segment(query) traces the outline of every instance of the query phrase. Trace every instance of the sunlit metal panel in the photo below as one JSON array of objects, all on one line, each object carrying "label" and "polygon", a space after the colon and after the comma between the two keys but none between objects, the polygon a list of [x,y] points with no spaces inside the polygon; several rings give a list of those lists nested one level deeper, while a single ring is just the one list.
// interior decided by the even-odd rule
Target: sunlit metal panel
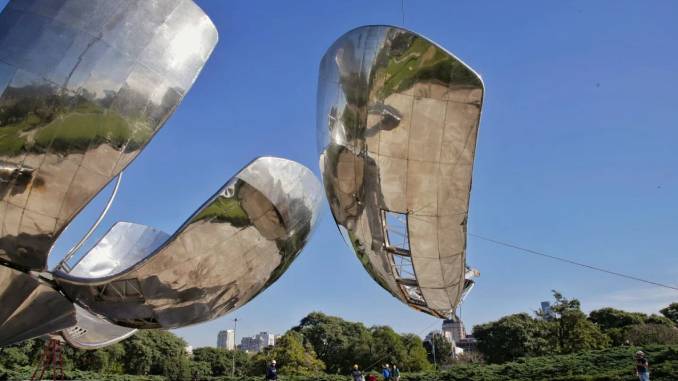
[{"label": "sunlit metal panel", "polygon": [[474,71],[446,50],[416,33],[392,26],[366,26],[348,32],[331,46],[321,61],[317,99],[317,133],[324,186],[333,215],[345,239],[350,243],[364,267],[378,283],[396,297],[416,309],[444,318],[452,315],[462,296],[465,268],[466,229],[473,162],[484,89],[482,81]]},{"label": "sunlit metal panel", "polygon": [[58,236],[81,209],[114,177],[133,160],[169,117],[190,88],[217,43],[217,31],[208,17],[190,0],[59,0],[11,0],[0,16],[0,259],[27,270],[44,270],[49,252]]}]

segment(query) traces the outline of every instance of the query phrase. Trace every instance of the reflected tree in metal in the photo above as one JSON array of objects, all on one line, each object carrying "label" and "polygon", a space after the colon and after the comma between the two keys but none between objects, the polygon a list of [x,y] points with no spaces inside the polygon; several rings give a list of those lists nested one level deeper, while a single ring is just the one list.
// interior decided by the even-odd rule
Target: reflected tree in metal
[{"label": "reflected tree in metal", "polygon": [[210,19],[190,0],[137,1],[133,0],[11,0],[0,15],[0,221],[0,259],[18,268],[39,271],[45,270],[50,249],[60,234],[81,209],[112,179],[134,159],[169,117],[192,85],[217,42],[218,34]]},{"label": "reflected tree in metal", "polygon": [[473,162],[484,88],[481,78],[463,62],[436,44],[413,32],[390,26],[366,26],[347,32],[331,46],[321,60],[317,101],[317,133],[324,187],[334,217],[344,238],[354,250],[363,266],[380,285],[400,300],[416,309],[441,318],[449,318],[473,283],[471,279],[477,272],[466,267],[466,231]]}]

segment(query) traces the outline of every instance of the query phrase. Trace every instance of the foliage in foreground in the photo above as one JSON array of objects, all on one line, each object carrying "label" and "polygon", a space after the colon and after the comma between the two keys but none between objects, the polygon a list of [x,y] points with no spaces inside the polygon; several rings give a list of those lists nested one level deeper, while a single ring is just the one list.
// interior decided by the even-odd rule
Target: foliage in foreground
[{"label": "foliage in foreground", "polygon": [[[632,348],[655,349],[656,353],[649,353],[654,380],[663,378],[678,380],[678,329],[675,324],[678,313],[678,303],[661,310],[662,316],[604,308],[584,314],[577,299],[567,299],[555,290],[552,311],[509,315],[498,320],[475,326],[474,331],[479,351],[457,359],[451,357],[451,346],[439,335],[433,335],[434,346],[413,334],[399,334],[387,326],[367,326],[314,311],[281,337],[274,347],[269,347],[256,354],[213,348],[196,348],[192,357],[186,352],[186,342],[172,333],[164,331],[141,331],[131,338],[99,350],[87,351],[64,347],[64,367],[68,379],[149,380],[260,380],[268,363],[273,359],[277,359],[281,380],[299,381],[308,380],[332,381],[346,378],[354,363],[361,368],[376,371],[385,363],[396,364],[406,375],[401,380],[526,380],[530,379],[577,380],[623,380],[633,376]],[[0,379],[29,379],[32,369],[38,362],[43,344],[41,340],[34,339],[0,349]],[[449,372],[427,373],[432,367],[434,349],[436,366],[453,367]],[[484,361],[492,365],[477,364]]]},{"label": "foliage in foreground", "polygon": [[678,379],[678,346],[663,346],[657,345],[648,347],[622,347],[600,350],[582,352],[574,354],[522,358],[515,361],[502,364],[467,364],[455,366],[444,372],[433,374],[410,374],[400,379],[404,381],[454,381],[469,380],[500,381],[517,380],[515,381],[539,380],[568,381],[636,381],[633,356],[636,351],[641,349],[649,355],[652,381],[674,381]]},{"label": "foliage in foreground", "polygon": [[[620,347],[610,349],[582,352],[575,354],[524,358],[502,364],[460,364],[439,372],[404,373],[401,381],[460,381],[464,380],[479,381],[506,381],[510,380],[523,381],[542,380],[565,381],[635,381],[633,353],[640,347]],[[678,345],[657,345],[642,348],[649,356],[653,381],[675,381],[678,377]],[[167,379],[161,376],[108,375],[74,370],[66,372],[66,379],[122,381],[158,381]],[[343,375],[309,374],[281,376],[280,381],[346,381],[348,377]],[[9,380],[30,378],[31,367],[24,367],[11,372],[0,368],[0,380]],[[204,376],[197,379],[209,381],[260,381],[262,376],[238,376],[234,378],[226,376],[216,377]],[[188,381],[193,377],[175,379]]]}]

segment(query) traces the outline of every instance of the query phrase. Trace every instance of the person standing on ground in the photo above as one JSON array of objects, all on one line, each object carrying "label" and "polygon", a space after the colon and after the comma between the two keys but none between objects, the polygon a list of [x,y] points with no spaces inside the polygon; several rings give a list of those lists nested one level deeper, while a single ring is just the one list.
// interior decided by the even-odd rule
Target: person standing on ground
[{"label": "person standing on ground", "polygon": [[381,373],[383,377],[384,381],[390,381],[391,379],[391,375],[390,368],[388,364],[385,364],[382,369],[382,371]]},{"label": "person standing on ground", "polygon": [[359,369],[358,364],[354,365],[353,370],[351,374],[353,381],[364,381],[364,378],[361,371]]},{"label": "person standing on ground", "polygon": [[636,365],[636,374],[639,378],[640,381],[650,381],[649,372],[649,364],[643,351],[639,351],[635,353]]},{"label": "person standing on ground", "polygon": [[394,381],[400,381],[400,371],[398,368],[396,364],[393,364],[391,372],[391,380]]},{"label": "person standing on ground", "polygon": [[266,380],[277,380],[277,375],[276,360],[272,360],[269,366],[266,371]]}]

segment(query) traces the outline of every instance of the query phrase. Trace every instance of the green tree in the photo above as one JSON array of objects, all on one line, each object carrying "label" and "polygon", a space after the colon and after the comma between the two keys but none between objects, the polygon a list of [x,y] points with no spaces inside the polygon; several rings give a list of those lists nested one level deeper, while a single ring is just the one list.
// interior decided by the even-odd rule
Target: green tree
[{"label": "green tree", "polygon": [[278,339],[274,347],[269,347],[254,356],[250,364],[250,374],[258,375],[264,374],[267,366],[272,360],[276,360],[279,372],[286,375],[307,375],[325,371],[325,365],[322,361],[318,359],[311,345],[305,345],[303,335],[295,331],[289,331]]},{"label": "green tree", "polygon": [[189,369],[190,371],[191,379],[204,380],[213,375],[212,373],[212,369],[209,363],[204,362],[200,361],[191,361]]},{"label": "green tree", "polygon": [[11,369],[18,367],[25,366],[30,364],[28,355],[21,348],[15,347],[10,347],[2,350],[0,354],[1,359],[0,364],[5,367]]},{"label": "green tree", "polygon": [[185,350],[186,344],[184,340],[169,332],[161,330],[141,330],[132,337],[122,342],[124,349],[124,358],[123,356],[124,367],[127,374],[148,374],[169,376],[180,371],[184,372],[188,364],[185,360],[188,356]]},{"label": "green tree", "polygon": [[224,349],[208,347],[194,349],[193,354],[193,362],[203,362],[209,365],[211,375],[216,376],[223,376],[232,374],[234,362],[235,366],[236,376],[241,377],[245,375],[246,371],[249,367],[249,356],[244,351],[229,351]]},{"label": "green tree", "polygon": [[662,324],[642,324],[627,327],[625,330],[624,335],[629,344],[639,346],[639,345],[660,344],[678,344],[678,328],[672,327]]},{"label": "green tree", "polygon": [[422,343],[427,353],[427,357],[428,361],[436,366],[444,365],[450,363],[453,355],[453,348],[451,343],[446,340],[442,334],[438,332],[426,338],[428,339]]},{"label": "green tree", "polygon": [[600,329],[604,331],[615,328],[622,328],[631,325],[644,323],[647,318],[646,314],[628,312],[608,307],[596,310],[590,312],[589,316],[589,320],[596,324]]},{"label": "green tree", "polygon": [[318,312],[313,312],[301,320],[300,324],[291,330],[301,333],[306,341],[311,345],[318,358],[325,363],[329,373],[345,374],[349,372],[353,365],[357,364],[362,368],[370,365],[373,340],[371,332],[361,323],[348,322],[338,317],[329,316]]},{"label": "green tree", "polygon": [[372,359],[371,364],[378,366],[388,363],[389,364],[401,364],[405,361],[407,352],[400,335],[395,332],[391,327],[385,326],[377,326],[370,328],[370,330],[373,339],[371,349]]},{"label": "green tree", "polygon": [[553,323],[535,319],[525,313],[504,316],[497,321],[478,325],[473,328],[473,335],[478,341],[478,348],[488,362],[500,363],[516,359],[520,357],[541,355],[550,352],[552,347],[549,341],[550,332],[549,328]]},{"label": "green tree", "polygon": [[671,303],[670,305],[660,310],[660,313],[667,318],[674,322],[674,324],[678,325],[678,303]]},{"label": "green tree", "polygon": [[398,364],[401,370],[409,372],[416,372],[430,369],[431,365],[427,358],[428,354],[420,337],[413,334],[406,334],[401,337],[405,350],[405,358],[402,363]]},{"label": "green tree", "polygon": [[573,353],[584,350],[595,349],[600,349],[608,347],[611,341],[609,337],[602,332],[600,328],[591,322],[581,310],[581,306],[579,300],[575,299],[567,299],[562,294],[557,291],[553,290],[555,303],[551,306],[556,315],[556,319],[550,323],[558,353]]},{"label": "green tree", "polygon": [[663,325],[670,327],[674,327],[676,326],[674,322],[668,318],[667,317],[655,314],[652,314],[646,318],[644,323],[648,324],[652,324]]}]

